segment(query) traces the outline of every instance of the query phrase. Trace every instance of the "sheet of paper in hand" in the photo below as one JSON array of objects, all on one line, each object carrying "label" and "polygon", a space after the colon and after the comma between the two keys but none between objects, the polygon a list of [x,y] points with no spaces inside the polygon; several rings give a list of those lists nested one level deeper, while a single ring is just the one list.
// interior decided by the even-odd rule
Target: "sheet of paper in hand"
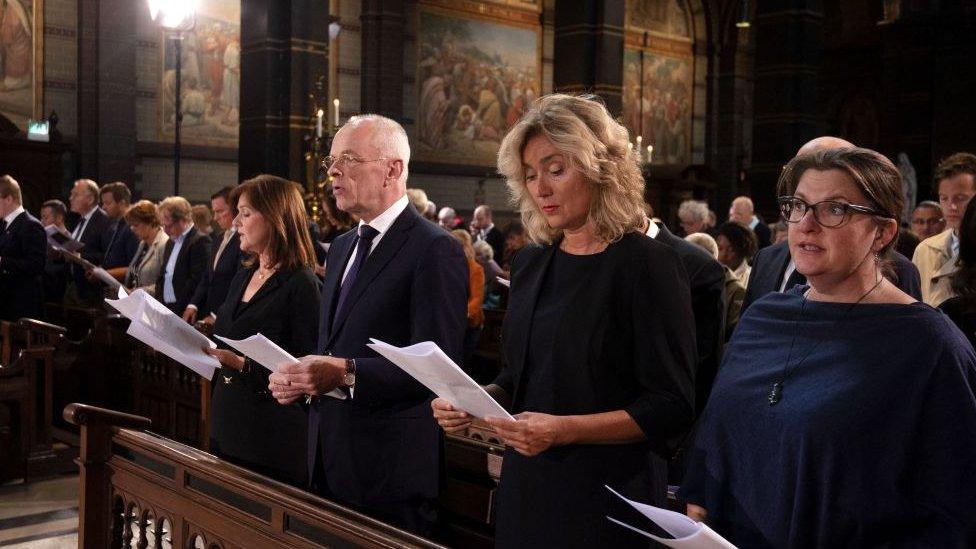
[{"label": "sheet of paper in hand", "polygon": [[[277,366],[283,363],[295,364],[299,362],[296,358],[259,332],[243,340],[234,340],[217,335],[215,337],[272,372],[277,372]],[[338,389],[334,389],[324,395],[342,400],[347,398],[346,394]]]},{"label": "sheet of paper in hand", "polygon": [[606,485],[608,490],[623,500],[662,529],[672,535],[674,539],[662,538],[608,516],[609,520],[625,528],[632,530],[669,547],[684,549],[736,549],[736,547],[706,525],[695,521],[685,515],[628,499]]},{"label": "sheet of paper in hand", "polygon": [[216,344],[173,313],[157,300],[140,288],[121,298],[122,289],[118,300],[105,299],[107,303],[128,318],[131,322],[127,333],[140,341],[180,363],[209,380],[220,366],[216,358],[203,352],[203,347],[216,348]]},{"label": "sheet of paper in hand", "polygon": [[513,417],[478,384],[459,367],[433,342],[423,342],[400,348],[372,338],[369,347],[392,362],[440,397],[446,399],[457,409],[466,411],[474,417],[482,419],[487,417],[502,418],[514,421]]}]

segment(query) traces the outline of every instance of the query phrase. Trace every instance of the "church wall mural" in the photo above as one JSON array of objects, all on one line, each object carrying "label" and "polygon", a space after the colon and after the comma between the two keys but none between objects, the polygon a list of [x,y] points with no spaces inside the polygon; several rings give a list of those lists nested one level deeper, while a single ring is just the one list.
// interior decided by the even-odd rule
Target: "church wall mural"
[{"label": "church wall mural", "polygon": [[683,0],[652,1],[648,0],[628,0],[627,5],[623,79],[622,118],[634,141],[641,135],[643,147],[653,146],[652,163],[662,165],[684,165],[690,163],[694,79],[691,35],[687,6]]},{"label": "church wall mural", "polygon": [[421,5],[417,13],[417,107],[412,143],[414,157],[417,161],[457,165],[494,166],[499,145],[506,132],[520,117],[528,105],[541,94],[541,29],[539,25],[524,25]]},{"label": "church wall mural", "polygon": [[[240,0],[204,0],[199,3],[194,28],[184,34],[181,61],[181,94],[183,118],[181,136],[182,143],[238,148],[240,80]],[[157,96],[157,136],[160,141],[171,141],[174,136],[176,49],[174,40],[160,30],[160,79]]]},{"label": "church wall mural", "polygon": [[43,0],[0,0],[0,113],[20,128],[24,128],[28,118],[38,118],[42,116],[43,34]]}]

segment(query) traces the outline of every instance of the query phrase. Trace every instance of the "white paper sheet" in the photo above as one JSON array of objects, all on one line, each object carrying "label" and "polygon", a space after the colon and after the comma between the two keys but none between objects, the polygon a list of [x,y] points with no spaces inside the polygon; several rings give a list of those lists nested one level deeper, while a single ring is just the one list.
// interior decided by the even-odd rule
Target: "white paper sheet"
[{"label": "white paper sheet", "polygon": [[203,352],[204,347],[216,348],[216,344],[178,317],[144,290],[140,289],[122,297],[122,289],[118,300],[105,299],[107,303],[131,320],[127,333],[149,346],[180,363],[209,380],[220,367],[219,361],[214,357]]},{"label": "white paper sheet", "polygon": [[697,522],[685,515],[628,499],[606,485],[610,491],[675,538],[673,539],[662,538],[608,516],[610,521],[641,534],[669,547],[685,549],[736,549],[736,547],[711,529],[706,524]]},{"label": "white paper sheet", "polygon": [[500,276],[496,276],[496,281],[503,286],[510,288],[511,285],[510,280],[504,278]]},{"label": "white paper sheet", "polygon": [[[243,340],[234,340],[217,335],[215,337],[272,372],[276,372],[277,365],[284,363],[298,363],[299,361],[289,353],[262,334],[258,333]],[[334,389],[324,395],[343,400],[347,398],[345,393],[338,389]]]},{"label": "white paper sheet", "polygon": [[479,419],[490,417],[514,420],[512,416],[460,368],[433,342],[423,342],[403,348],[399,348],[375,339],[371,338],[372,343],[366,345],[388,359],[440,397],[446,399],[457,409],[462,410]]}]

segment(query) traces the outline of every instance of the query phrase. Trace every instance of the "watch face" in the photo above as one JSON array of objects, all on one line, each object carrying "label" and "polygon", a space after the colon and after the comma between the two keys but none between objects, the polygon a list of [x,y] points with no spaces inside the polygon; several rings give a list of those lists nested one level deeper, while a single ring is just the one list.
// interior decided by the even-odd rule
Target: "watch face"
[{"label": "watch face", "polygon": [[355,385],[356,377],[354,373],[346,373],[343,377],[342,381],[345,386],[351,386]]}]

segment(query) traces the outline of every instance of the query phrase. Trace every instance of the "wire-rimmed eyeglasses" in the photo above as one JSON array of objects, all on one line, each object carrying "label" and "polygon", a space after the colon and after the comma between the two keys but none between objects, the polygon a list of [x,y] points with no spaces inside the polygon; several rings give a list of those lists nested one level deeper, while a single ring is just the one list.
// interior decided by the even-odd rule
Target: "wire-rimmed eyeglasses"
[{"label": "wire-rimmed eyeglasses", "polygon": [[832,228],[838,227],[845,223],[854,213],[876,216],[893,219],[890,214],[874,208],[830,200],[822,201],[811,205],[802,199],[795,196],[784,196],[777,199],[780,209],[780,213],[783,220],[790,223],[798,223],[804,218],[808,210],[812,210],[815,221],[823,227]]}]

